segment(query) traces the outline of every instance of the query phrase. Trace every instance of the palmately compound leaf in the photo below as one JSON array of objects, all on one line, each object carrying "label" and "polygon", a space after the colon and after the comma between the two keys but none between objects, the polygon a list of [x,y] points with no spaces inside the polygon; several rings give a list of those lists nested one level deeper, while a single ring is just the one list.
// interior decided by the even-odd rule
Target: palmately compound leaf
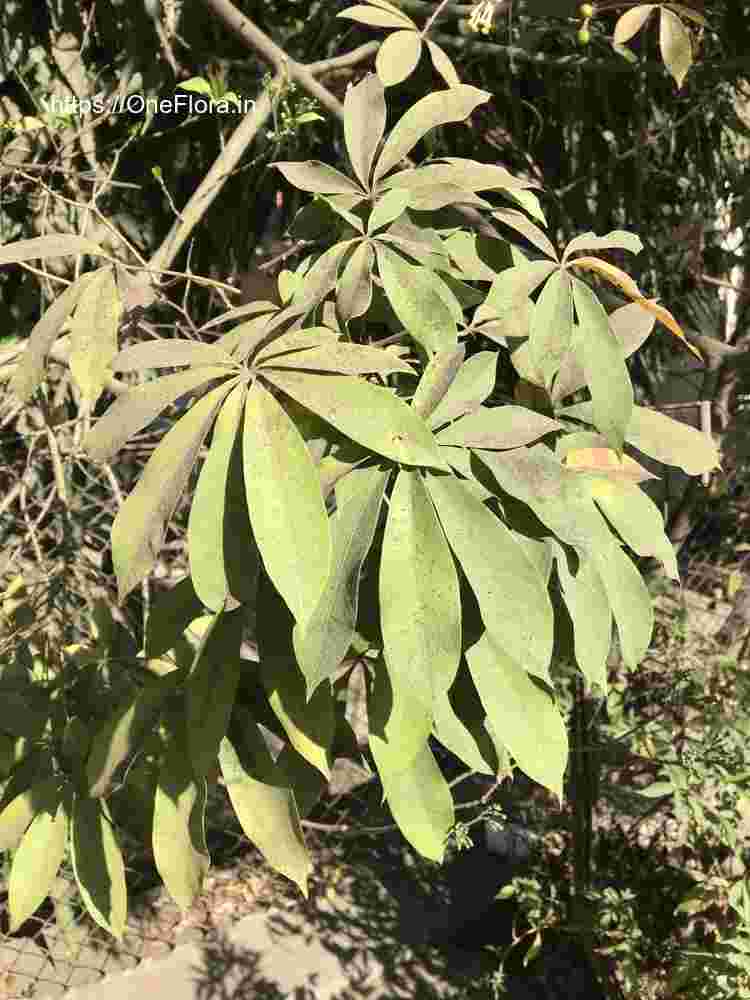
[{"label": "palmately compound leaf", "polygon": [[530,361],[535,371],[541,373],[548,391],[570,346],[573,329],[573,303],[570,278],[563,270],[558,270],[551,275],[545,284],[536,303],[530,324],[528,345]]},{"label": "palmately compound leaf", "polygon": [[404,469],[399,472],[391,495],[384,537],[379,576],[380,612],[386,662],[394,691],[408,690],[427,712],[431,714],[433,702],[451,686],[456,675],[461,654],[461,608],[458,581],[453,558],[420,473]]},{"label": "palmately compound leaf", "polygon": [[291,184],[301,190],[313,193],[324,194],[348,194],[363,197],[364,193],[358,184],[334,168],[319,161],[295,162],[280,161],[273,164]]},{"label": "palmately compound leaf", "polygon": [[0,266],[10,263],[17,263],[34,259],[41,259],[78,254],[103,255],[103,250],[98,244],[86,238],[72,234],[52,234],[25,240],[19,240],[5,245],[0,248]]},{"label": "palmately compound leaf", "polygon": [[[434,428],[478,409],[491,393],[495,384],[498,353],[491,351],[482,351],[474,355],[462,364],[445,394],[431,414],[429,419],[430,425]],[[418,397],[419,389],[414,399]]]},{"label": "palmately compound leaf", "polygon": [[643,658],[650,644],[653,631],[654,615],[651,595],[639,571],[617,541],[613,538],[609,547],[603,547],[594,551],[592,557],[605,588],[618,630],[623,661],[629,667],[634,669]]},{"label": "palmately compound leaf", "polygon": [[135,488],[125,501],[115,517],[111,537],[113,562],[118,582],[119,601],[123,600],[151,570],[158,556],[168,522],[184,489],[201,447],[219,408],[234,384],[231,380],[212,390],[194,404],[168,432],[153,452]]},{"label": "palmately compound leaf", "polygon": [[172,338],[154,340],[130,345],[119,352],[109,364],[114,371],[135,371],[167,367],[211,365],[224,365],[233,366],[235,362],[230,354],[218,344],[199,341]]},{"label": "palmately compound leaf", "polygon": [[396,462],[411,465],[447,469],[436,442],[429,429],[410,407],[389,389],[346,376],[319,376],[298,372],[265,372],[263,377],[362,446]]},{"label": "palmately compound leaf", "polygon": [[369,189],[369,178],[376,150],[385,130],[386,110],[383,85],[376,74],[369,74],[355,86],[348,88],[344,101],[344,133],[347,150],[354,172],[365,189]]},{"label": "palmately compound leaf", "polygon": [[331,550],[330,528],[316,468],[303,439],[295,425],[271,393],[257,381],[251,388],[246,399],[243,439],[244,472],[247,501],[255,537],[267,572],[289,607],[296,620],[307,620],[318,602],[330,570]]},{"label": "palmately compound leaf", "polygon": [[463,365],[466,347],[462,344],[455,348],[439,352],[433,356],[424,371],[412,399],[412,407],[418,415],[434,424],[430,419],[437,408],[445,397]]},{"label": "palmately compound leaf", "polygon": [[485,626],[498,645],[530,672],[547,681],[553,641],[553,612],[546,584],[535,565],[504,524],[455,477],[429,475],[426,484],[451,547],[461,565],[476,596]]},{"label": "palmately compound leaf", "polygon": [[305,677],[308,694],[312,694],[320,683],[336,671],[349,649],[355,632],[358,604],[359,582],[362,565],[370,549],[378,523],[384,492],[391,471],[376,469],[352,470],[336,488],[337,510],[331,524],[333,547],[331,571],[319,602],[308,620],[294,627],[294,648],[300,668]]},{"label": "palmately compound leaf", "polygon": [[188,522],[188,547],[190,570],[196,594],[204,605],[217,612],[228,597],[241,603],[254,599],[259,570],[259,558],[247,507],[242,458],[242,418],[247,388],[242,382],[229,393],[216,419],[208,455],[203,465],[193,499]]},{"label": "palmately compound leaf", "polygon": [[500,407],[482,407],[456,421],[438,434],[437,439],[441,445],[458,445],[471,448],[510,449],[521,447],[562,428],[558,422],[527,408],[508,404]]},{"label": "palmately compound leaf", "polygon": [[70,844],[74,872],[79,891],[88,912],[95,922],[118,939],[122,939],[127,915],[127,893],[123,859],[111,819],[102,800],[76,795],[74,800]]},{"label": "palmately compound leaf", "polygon": [[342,320],[347,322],[366,313],[370,307],[372,300],[372,272],[374,261],[374,251],[370,243],[363,241],[355,249],[345,267],[337,287],[337,304]]},{"label": "palmately compound leaf", "polygon": [[68,828],[68,816],[65,805],[59,794],[56,801],[37,813],[24,835],[13,857],[8,886],[8,902],[10,914],[10,934],[14,933],[41,905],[51,888],[65,853]]},{"label": "palmately compound leaf", "polygon": [[486,631],[481,639],[467,651],[466,656],[471,674],[493,729],[501,738],[523,772],[562,799],[563,789],[563,776],[567,765],[568,745],[565,723],[550,694],[528,674],[519,661],[508,654]]},{"label": "palmately compound leaf", "polygon": [[222,773],[232,805],[245,834],[257,846],[271,866],[297,884],[306,898],[308,893],[307,883],[313,867],[307,850],[293,793],[286,787],[279,787],[256,779],[248,774],[232,742],[226,738],[222,741],[219,758]]},{"label": "palmately compound leaf", "polygon": [[380,180],[403,160],[426,134],[437,126],[465,120],[479,104],[486,102],[492,96],[488,93],[468,85],[460,85],[447,91],[433,93],[418,101],[403,115],[386,140],[376,164],[373,176],[374,181]]},{"label": "palmately compound leaf", "polygon": [[205,813],[207,790],[205,779],[194,776],[181,741],[173,740],[168,748],[160,768],[154,801],[152,844],[156,867],[171,896],[182,910],[188,909],[200,893],[205,875],[209,869],[210,861],[205,839]]}]

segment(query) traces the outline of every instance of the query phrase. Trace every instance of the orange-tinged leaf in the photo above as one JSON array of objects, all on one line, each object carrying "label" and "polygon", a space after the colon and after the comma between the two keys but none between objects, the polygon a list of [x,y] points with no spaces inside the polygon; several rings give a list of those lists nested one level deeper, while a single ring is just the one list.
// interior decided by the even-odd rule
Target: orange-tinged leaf
[{"label": "orange-tinged leaf", "polygon": [[613,449],[598,447],[573,449],[568,453],[565,460],[567,465],[579,472],[583,472],[604,475],[608,478],[623,479],[638,483],[650,479],[658,478],[646,470],[638,462],[624,454],[621,460]]},{"label": "orange-tinged leaf", "polygon": [[703,359],[699,351],[688,342],[683,331],[669,310],[657,304],[655,300],[647,299],[640,290],[634,280],[622,270],[606,261],[592,257],[581,257],[570,262],[569,266],[578,267],[595,272],[621,289],[628,297],[637,302],[645,309],[650,312],[677,337],[702,361]]}]

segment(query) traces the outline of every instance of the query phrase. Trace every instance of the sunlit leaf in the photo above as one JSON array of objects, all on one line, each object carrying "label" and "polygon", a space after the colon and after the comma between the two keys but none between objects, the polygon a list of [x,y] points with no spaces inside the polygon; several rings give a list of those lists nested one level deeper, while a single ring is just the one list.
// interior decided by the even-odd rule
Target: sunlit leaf
[{"label": "sunlit leaf", "polygon": [[597,236],[592,232],[588,232],[572,239],[566,246],[562,260],[564,264],[573,253],[583,251],[615,249],[624,249],[634,254],[639,254],[643,248],[642,242],[638,236],[630,232],[615,230],[603,236]]},{"label": "sunlit leaf", "polygon": [[227,367],[208,366],[162,377],[154,381],[145,383],[132,389],[118,397],[105,413],[96,423],[84,442],[84,448],[94,461],[107,461],[112,458],[128,439],[150,424],[163,410],[179,398],[213,380],[227,377]]},{"label": "sunlit leaf", "polygon": [[24,834],[18,847],[14,852],[8,885],[9,932],[12,934],[35,913],[50,891],[65,853],[68,829],[68,817],[65,806],[58,795],[57,802],[37,814]]},{"label": "sunlit leaf", "polygon": [[[568,467],[580,472],[596,475],[603,476],[612,481],[626,481],[636,483],[651,479],[657,478],[628,455],[618,456],[616,452],[607,447],[572,447],[562,455]],[[566,439],[573,436],[566,434]],[[605,439],[600,439],[603,444]]]},{"label": "sunlit leaf", "polygon": [[563,776],[567,765],[568,745],[565,723],[550,694],[531,678],[521,664],[525,661],[509,655],[505,648],[487,631],[478,642],[467,651],[466,656],[472,677],[494,731],[499,734],[521,770],[536,782],[549,789],[561,799],[563,792]]},{"label": "sunlit leaf", "polygon": [[461,565],[476,596],[485,626],[500,646],[531,672],[547,680],[552,647],[553,613],[546,585],[526,553],[499,518],[470,492],[461,481],[453,477],[428,475],[426,484],[451,547]]},{"label": "sunlit leaf", "polygon": [[465,355],[465,345],[461,344],[456,348],[436,353],[430,360],[421,377],[415,393],[412,399],[412,407],[421,418],[429,420],[449,390],[463,363]]},{"label": "sunlit leaf", "polygon": [[605,310],[592,290],[578,279],[573,278],[573,296],[579,321],[572,349],[581,362],[592,397],[594,424],[616,451],[621,452],[633,406],[633,390],[625,362],[622,346],[610,330]]},{"label": "sunlit leaf", "polygon": [[366,313],[372,303],[372,273],[374,261],[374,251],[370,243],[362,241],[355,249],[347,263],[338,284],[337,293],[337,304],[342,320],[347,322]]},{"label": "sunlit leaf", "polygon": [[303,438],[284,410],[268,390],[257,382],[249,390],[246,402],[243,444],[246,493],[254,534],[267,571],[297,620],[307,619],[317,604],[329,573],[331,546],[329,526],[317,472]]},{"label": "sunlit leaf", "polygon": [[190,570],[195,591],[204,605],[217,612],[228,596],[240,602],[254,598],[259,568],[258,553],[250,522],[242,466],[242,443],[240,429],[247,386],[243,382],[231,391],[217,417],[208,454],[201,471],[193,498],[188,524],[188,549]]},{"label": "sunlit leaf", "polygon": [[[448,835],[455,821],[453,802],[450,789],[429,747],[425,745],[407,767],[395,774],[381,773],[385,798],[401,832],[417,851],[426,858],[441,863],[443,859]],[[372,746],[373,755],[378,764],[378,750]]]},{"label": "sunlit leaf", "polygon": [[127,913],[127,894],[123,860],[112,823],[101,800],[75,795],[70,843],[72,860],[77,884],[86,909],[94,921],[119,940],[124,932]]},{"label": "sunlit leaf", "polygon": [[169,746],[160,768],[154,801],[152,845],[156,867],[170,895],[183,911],[188,909],[200,893],[210,862],[205,839],[204,821],[207,793],[205,778],[194,778],[184,747],[180,741],[174,739]]},{"label": "sunlit leaf", "polygon": [[306,162],[278,161],[273,164],[294,187],[307,192],[323,194],[351,194],[356,196],[363,197],[363,193],[358,184],[336,169],[322,162],[312,160]]},{"label": "sunlit leaf", "polygon": [[[626,441],[645,454],[667,465],[679,466],[687,475],[699,475],[720,466],[718,450],[711,436],[649,408],[634,406],[626,434]],[[559,414],[593,423],[591,404],[587,402],[562,409]]]},{"label": "sunlit leaf", "polygon": [[414,32],[417,28],[413,21],[406,15],[396,9],[381,9],[377,6],[366,4],[359,4],[340,11],[336,16],[352,20],[372,27],[409,28]]},{"label": "sunlit leaf", "polygon": [[512,405],[490,408],[482,407],[463,417],[438,433],[437,438],[441,445],[459,445],[470,447],[509,449],[528,444],[562,427],[558,422],[526,408]]},{"label": "sunlit leaf", "polygon": [[50,234],[44,236],[8,243],[0,248],[0,266],[37,259],[43,259],[70,255],[85,254],[96,256],[104,256],[104,252],[98,244],[86,238],[72,234]]},{"label": "sunlit leaf", "polygon": [[614,36],[613,40],[616,45],[623,45],[633,37],[641,28],[650,15],[653,9],[659,5],[653,4],[643,4],[634,7],[622,14],[615,25]]},{"label": "sunlit leaf", "polygon": [[108,366],[115,371],[137,371],[145,369],[156,369],[164,367],[178,367],[182,365],[234,365],[234,361],[230,354],[217,344],[211,344],[194,340],[185,340],[172,338],[155,340],[130,345],[119,352]]},{"label": "sunlit leaf", "polygon": [[432,702],[454,682],[461,654],[461,610],[458,581],[451,553],[420,474],[414,471],[401,470],[392,491],[385,531],[379,574],[379,600],[385,658],[394,693],[406,688],[427,712],[432,713]]},{"label": "sunlit leaf", "polygon": [[199,399],[164,437],[152,454],[136,486],[120,508],[113,523],[111,537],[113,563],[118,582],[119,601],[123,600],[151,570],[159,554],[165,531],[219,407],[234,384],[230,380]]},{"label": "sunlit leaf", "polygon": [[407,330],[428,352],[433,353],[457,346],[457,325],[450,308],[438,292],[429,272],[423,268],[408,263],[401,257],[378,241],[376,247],[379,274],[390,303],[399,320]]},{"label": "sunlit leaf", "polygon": [[412,29],[392,32],[381,44],[376,57],[376,71],[385,88],[396,85],[410,76],[419,62],[422,50],[422,40],[417,30]]},{"label": "sunlit leaf", "polygon": [[263,377],[358,443],[385,457],[404,464],[445,469],[445,464],[432,434],[411,408],[388,389],[346,376],[319,376],[297,372],[265,371]]},{"label": "sunlit leaf", "polygon": [[356,85],[348,89],[344,101],[344,135],[349,158],[356,175],[366,189],[369,184],[369,177],[376,150],[385,130],[386,110],[383,85],[376,74],[369,74]]},{"label": "sunlit leaf", "polygon": [[632,669],[642,660],[650,644],[653,630],[654,615],[652,601],[649,591],[641,575],[629,557],[614,539],[611,544],[593,552],[592,556],[607,593],[607,597],[617,625],[624,665]]},{"label": "sunlit leaf", "polygon": [[512,209],[503,209],[491,213],[494,218],[508,226],[521,235],[539,250],[554,261],[558,260],[557,251],[547,235],[537,226],[528,219],[521,213]]},{"label": "sunlit leaf", "polygon": [[289,788],[274,786],[255,779],[247,773],[234,746],[228,739],[223,739],[220,751],[220,766],[230,799],[245,834],[263,854],[270,865],[298,885],[304,896],[308,894],[307,883],[313,867],[307,851],[294,797]]},{"label": "sunlit leaf", "polygon": [[97,272],[81,293],[71,322],[69,366],[76,383],[80,389],[84,405],[91,410],[101,394],[108,374],[109,364],[118,352],[117,336],[122,305],[119,296],[112,268],[106,267]]},{"label": "sunlit leaf", "polygon": [[553,541],[552,545],[557,558],[557,570],[564,600],[573,625],[575,658],[589,685],[597,684],[602,691],[607,691],[607,664],[612,638],[612,615],[606,591],[593,559],[586,557],[581,559],[575,575],[570,572],[567,559],[562,547]]},{"label": "sunlit leaf", "polygon": [[294,647],[298,662],[306,681],[308,694],[314,692],[320,682],[335,673],[348,651],[356,628],[360,572],[374,537],[389,472],[376,469],[354,470],[336,487],[337,511],[332,523],[333,549],[330,574],[320,599],[310,618],[294,629]]},{"label": "sunlit leaf", "polygon": [[570,347],[573,330],[573,303],[570,279],[564,271],[558,270],[551,275],[545,284],[536,303],[530,322],[528,346],[530,360],[535,370],[543,376],[545,386],[549,389],[562,361]]},{"label": "sunlit leaf", "polygon": [[90,272],[83,275],[70,285],[66,289],[46,310],[31,331],[27,344],[10,383],[11,390],[22,403],[28,402],[41,383],[44,375],[44,362],[47,354],[58,335],[63,325],[73,311],[81,295],[97,272]]},{"label": "sunlit leaf", "polygon": [[460,79],[452,62],[448,56],[442,48],[434,42],[429,39],[425,39],[432,62],[435,69],[449,87],[460,86]]},{"label": "sunlit leaf", "polygon": [[15,850],[35,816],[42,811],[55,811],[60,798],[59,794],[60,782],[57,776],[39,780],[19,794],[14,796],[0,814],[0,851],[6,852]]},{"label": "sunlit leaf", "polygon": [[677,84],[678,89],[682,87],[685,78],[693,62],[691,34],[689,30],[676,14],[665,6],[660,7],[660,33],[659,40],[661,53],[665,65]]},{"label": "sunlit leaf", "polygon": [[429,421],[432,427],[437,427],[447,422],[477,410],[493,390],[496,376],[497,354],[489,350],[476,353],[461,365],[447,391],[429,417]]},{"label": "sunlit leaf", "polygon": [[446,92],[432,93],[411,106],[401,118],[386,140],[376,164],[373,179],[377,181],[388,173],[401,162],[427,133],[437,126],[465,120],[479,104],[486,102],[492,96],[488,93],[468,85],[459,85]]}]

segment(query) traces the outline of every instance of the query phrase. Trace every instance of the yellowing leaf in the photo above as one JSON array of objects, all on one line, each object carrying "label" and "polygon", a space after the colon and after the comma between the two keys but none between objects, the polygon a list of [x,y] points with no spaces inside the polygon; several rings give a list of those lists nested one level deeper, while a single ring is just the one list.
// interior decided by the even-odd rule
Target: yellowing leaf
[{"label": "yellowing leaf", "polygon": [[70,370],[81,391],[84,404],[91,410],[102,392],[110,363],[117,353],[117,335],[121,310],[121,304],[111,266],[97,272],[81,293],[71,324],[71,349],[69,359]]},{"label": "yellowing leaf", "polygon": [[677,15],[666,7],[662,5],[660,24],[660,50],[666,67],[677,84],[680,89],[692,63],[692,45],[690,32]]},{"label": "yellowing leaf", "polygon": [[658,478],[645,469],[631,457],[623,454],[621,458],[611,448],[578,448],[568,451],[565,457],[565,462],[569,467],[581,472],[594,473],[599,475],[603,474],[612,479],[623,479],[638,483],[650,479]]},{"label": "yellowing leaf", "polygon": [[628,297],[637,302],[645,309],[653,314],[701,360],[703,359],[699,351],[688,342],[683,331],[671,313],[664,307],[657,304],[655,300],[646,299],[633,279],[619,268],[601,259],[590,257],[581,257],[569,262],[568,267],[580,267],[584,269],[594,271],[621,289]]},{"label": "yellowing leaf", "polygon": [[634,7],[624,13],[618,20],[615,26],[614,37],[613,41],[615,45],[623,45],[635,35],[643,25],[649,16],[651,12],[657,5],[655,4],[642,4]]},{"label": "yellowing leaf", "polygon": [[24,835],[14,855],[8,886],[8,902],[10,914],[9,933],[14,933],[30,917],[34,914],[46,897],[52,886],[65,852],[68,827],[68,818],[64,804],[58,798],[57,804],[38,813]]},{"label": "yellowing leaf", "polygon": [[422,40],[418,32],[414,30],[395,31],[381,44],[376,59],[376,67],[378,75],[385,87],[393,86],[400,83],[412,74],[418,63],[422,52]]}]

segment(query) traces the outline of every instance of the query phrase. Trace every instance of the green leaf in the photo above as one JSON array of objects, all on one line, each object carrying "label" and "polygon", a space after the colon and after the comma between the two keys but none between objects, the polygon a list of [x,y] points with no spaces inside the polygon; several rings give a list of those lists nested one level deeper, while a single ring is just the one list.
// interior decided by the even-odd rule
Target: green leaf
[{"label": "green leaf", "polygon": [[240,678],[240,651],[245,613],[241,607],[232,611],[220,612],[215,616],[203,636],[186,684],[187,747],[195,776],[204,778],[215,764],[220,742],[226,734]]},{"label": "green leaf", "polygon": [[280,171],[287,181],[295,187],[301,190],[313,193],[326,194],[350,194],[364,198],[364,193],[356,182],[334,168],[319,161],[312,160],[305,162],[283,161],[276,162],[272,165]]},{"label": "green leaf", "polygon": [[308,701],[306,680],[296,660],[292,641],[293,621],[291,614],[267,577],[263,576],[260,582],[257,606],[257,635],[260,677],[273,713],[281,724],[291,745],[327,778],[331,778],[329,754],[335,730],[332,695],[330,683],[322,681]]},{"label": "green leaf", "polygon": [[97,256],[105,255],[101,247],[92,241],[80,236],[69,234],[52,234],[25,240],[20,240],[0,246],[0,266],[30,260],[82,254]]},{"label": "green leaf", "polygon": [[557,560],[557,569],[564,599],[573,625],[575,658],[589,685],[597,684],[604,693],[607,689],[607,659],[610,651],[612,636],[612,615],[606,591],[593,559],[585,558],[581,559],[576,575],[570,573],[565,553],[556,542],[552,542]]},{"label": "green leaf", "polygon": [[75,308],[80,297],[97,272],[90,272],[83,275],[70,285],[66,289],[46,310],[31,331],[27,344],[16,369],[10,381],[10,389],[22,403],[28,402],[39,387],[44,376],[44,361],[63,325]]},{"label": "green leaf", "polygon": [[309,311],[316,307],[336,285],[339,267],[343,259],[356,242],[355,240],[346,240],[336,244],[324,253],[315,261],[306,274],[300,293],[295,298],[294,308],[299,312]]},{"label": "green leaf", "polygon": [[307,762],[291,745],[287,744],[283,748],[276,761],[276,767],[283,782],[291,791],[300,817],[305,818],[312,810],[328,787],[328,783],[319,770]]},{"label": "green leaf", "polygon": [[227,367],[208,366],[162,377],[154,381],[142,384],[119,396],[98,421],[87,436],[84,447],[93,461],[109,461],[130,437],[146,427],[167,407],[179,398],[215,379],[227,377]]},{"label": "green leaf", "polygon": [[83,403],[90,411],[102,393],[111,361],[116,356],[118,348],[117,337],[122,308],[112,268],[108,266],[97,271],[80,294],[70,327],[70,345],[69,366],[76,383],[81,391]]},{"label": "green leaf", "polygon": [[455,477],[429,475],[426,482],[448,540],[476,596],[485,626],[499,646],[517,661],[525,664],[529,671],[547,680],[553,637],[553,614],[547,588],[536,567],[505,525]]},{"label": "green leaf", "polygon": [[606,312],[594,293],[588,286],[574,276],[573,281],[573,295],[579,323],[573,343],[573,352],[581,363],[592,398],[594,425],[607,439],[613,449],[620,454],[633,409],[633,390],[625,362],[624,352],[620,343],[609,328]]},{"label": "green leaf", "polygon": [[383,784],[386,800],[399,828],[405,837],[422,856],[439,863],[443,861],[447,837],[455,821],[453,802],[450,789],[428,746],[424,747],[408,766],[396,774],[383,777]]},{"label": "green leaf", "polygon": [[369,746],[375,760],[381,780],[407,769],[427,745],[432,726],[432,716],[414,696],[409,686],[394,685],[394,680],[382,657],[375,666],[374,679],[367,691],[367,706]]},{"label": "green leaf", "polygon": [[374,6],[361,4],[353,6],[339,12],[336,16],[352,20],[372,27],[409,28],[416,32],[417,27],[409,17],[396,9],[390,10],[384,9]]},{"label": "green leaf", "polygon": [[289,788],[277,787],[252,778],[245,769],[233,744],[225,738],[220,747],[220,765],[230,799],[245,834],[258,848],[271,866],[297,884],[307,899],[307,881],[313,869],[306,847],[294,796]]},{"label": "green leaf", "polygon": [[636,484],[621,480],[617,481],[605,478],[591,478],[590,483],[591,496],[614,527],[624,542],[641,557],[653,556],[661,561],[669,577],[674,580],[679,580],[679,573],[675,551],[664,529],[664,518],[660,510],[643,490]]},{"label": "green leaf", "polygon": [[367,224],[367,233],[374,233],[379,229],[383,228],[393,222],[400,217],[409,205],[410,193],[407,189],[399,188],[394,188],[379,197],[375,202]]},{"label": "green leaf", "polygon": [[659,39],[660,49],[665,66],[676,82],[678,89],[682,87],[685,78],[693,62],[691,34],[689,30],[676,14],[664,6],[660,6],[660,34]]},{"label": "green leaf", "polygon": [[385,88],[393,86],[402,82],[411,75],[419,62],[422,50],[422,40],[417,30],[412,29],[396,31],[389,35],[381,44],[376,57],[376,71]]},{"label": "green leaf", "polygon": [[242,463],[242,439],[239,432],[247,388],[243,382],[229,393],[215,423],[209,452],[203,466],[193,498],[188,524],[188,546],[190,570],[196,593],[204,605],[214,611],[221,609],[228,596],[241,603],[251,602],[255,595],[259,570],[259,558],[248,511]]},{"label": "green leaf", "polygon": [[189,908],[201,891],[204,878],[211,865],[205,838],[204,821],[208,787],[204,778],[194,778],[181,741],[173,740],[161,764],[154,802],[152,845],[156,867],[169,893],[183,911]]},{"label": "green leaf", "polygon": [[446,124],[465,120],[479,104],[486,102],[492,96],[488,93],[467,85],[459,85],[446,92],[433,93],[417,102],[403,115],[386,140],[376,164],[373,176],[374,181],[378,181],[401,162],[424,136],[435,127]]},{"label": "green leaf", "polygon": [[430,425],[434,428],[478,409],[494,388],[496,375],[497,353],[493,351],[481,351],[469,358],[460,368],[443,398],[431,414]]},{"label": "green leaf", "polygon": [[650,644],[653,630],[654,614],[650,593],[640,573],[618,544],[613,540],[609,547],[596,550],[592,555],[605,588],[618,630],[623,661],[630,668],[635,668],[643,658]]},{"label": "green leaf", "polygon": [[467,651],[466,656],[474,682],[494,731],[499,734],[521,770],[535,781],[549,789],[561,799],[563,794],[563,777],[567,765],[568,745],[565,723],[551,696],[520,666],[520,661],[508,654],[489,632],[485,632],[481,639]]},{"label": "green leaf", "polygon": [[204,614],[204,606],[196,595],[191,577],[185,577],[168,590],[158,592],[155,596],[147,622],[145,644],[145,653],[148,658],[159,657],[176,645],[191,622]]},{"label": "green leaf", "polygon": [[271,372],[267,370],[263,374],[267,380],[349,437],[374,452],[399,463],[443,469],[447,468],[432,434],[411,408],[388,389],[346,376],[319,376],[296,372]]},{"label": "green leaf", "polygon": [[113,523],[111,537],[113,562],[118,582],[119,601],[123,600],[151,570],[158,556],[167,525],[179,500],[218,409],[233,386],[229,381],[208,393],[194,404],[168,432],[153,452],[135,488],[120,508]]},{"label": "green leaf", "polygon": [[565,248],[562,260],[563,265],[573,253],[584,251],[598,251],[612,249],[623,249],[638,255],[643,249],[643,244],[638,236],[630,232],[617,230],[600,237],[591,232],[586,233],[572,239]]},{"label": "green leaf", "polygon": [[639,4],[639,5],[625,12],[618,20],[615,26],[614,36],[613,40],[615,45],[622,45],[633,37],[641,28],[652,12],[659,5],[653,4]]},{"label": "green leaf", "polygon": [[104,805],[99,799],[76,796],[74,801],[70,847],[76,881],[82,898],[88,912],[95,922],[119,940],[123,937],[127,914],[127,894],[123,859],[110,818],[105,814]]},{"label": "green leaf", "polygon": [[379,188],[406,187],[416,190],[445,185],[453,185],[469,192],[499,189],[509,191],[529,186],[529,182],[516,178],[503,167],[458,157],[443,157],[443,162],[402,170],[381,181]]},{"label": "green leaf", "polygon": [[301,351],[312,348],[318,348],[334,343],[338,340],[337,332],[324,326],[318,326],[301,329],[296,329],[276,337],[264,346],[259,349],[253,358],[253,366],[258,366],[264,363],[273,363],[274,359],[283,359],[291,360]]},{"label": "green leaf", "polygon": [[555,261],[559,260],[554,246],[547,235],[537,226],[528,219],[522,213],[512,209],[503,209],[492,213],[492,217],[503,223],[521,235],[546,256]]},{"label": "green leaf", "polygon": [[477,235],[460,231],[454,233],[445,240],[445,246],[448,250],[452,259],[457,265],[467,280],[493,282],[498,275],[480,256],[477,249]]},{"label": "green leaf", "polygon": [[413,368],[394,354],[381,348],[349,343],[333,342],[323,347],[311,349],[269,359],[258,369],[265,374],[268,369],[288,368],[309,371],[335,372],[348,375],[376,373],[384,376],[398,372],[412,375],[416,374]]},{"label": "green leaf", "polygon": [[400,470],[391,495],[384,537],[379,576],[380,608],[385,660],[395,693],[404,688],[431,715],[434,700],[452,684],[457,672],[461,653],[461,608],[458,581],[451,553],[420,474],[412,470]]},{"label": "green leaf", "polygon": [[[688,476],[700,475],[720,466],[719,456],[716,446],[709,435],[658,412],[644,407],[634,406],[626,434],[626,441],[645,454],[667,465],[679,466]],[[560,415],[594,423],[591,402],[586,402],[562,409]]]},{"label": "green leaf", "polygon": [[144,687],[126,698],[94,735],[86,767],[86,777],[90,796],[96,798],[106,795],[110,790],[112,777],[117,769],[138,746],[153,723],[163,700],[172,687],[172,680],[149,680]]},{"label": "green leaf", "polygon": [[14,854],[8,883],[9,933],[14,934],[24,922],[33,916],[50,891],[65,853],[68,828],[68,817],[65,806],[58,795],[55,803],[37,814],[31,823]]},{"label": "green leaf", "polygon": [[442,445],[456,445],[495,449],[508,449],[520,447],[562,428],[561,424],[525,407],[510,405],[490,408],[482,407],[456,421],[437,434],[437,440]]},{"label": "green leaf", "polygon": [[460,79],[449,57],[441,47],[429,39],[425,39],[432,62],[435,69],[449,87],[454,87],[460,85]]},{"label": "green leaf", "polygon": [[376,247],[379,274],[386,294],[395,313],[408,332],[430,353],[457,347],[457,330],[456,321],[450,309],[436,289],[430,272],[422,267],[409,264],[401,257],[378,241]]},{"label": "green leaf", "polygon": [[499,335],[510,337],[525,337],[529,335],[531,312],[529,296],[557,266],[551,261],[534,261],[512,267],[501,272],[493,282],[484,304],[478,308],[474,318],[474,326],[491,319],[495,321],[492,333],[487,332],[487,336]]},{"label": "green leaf", "polygon": [[479,773],[497,775],[501,768],[501,759],[504,755],[504,747],[495,745],[486,725],[486,714],[466,664],[463,659],[456,680],[449,691],[436,700],[434,707],[434,733],[437,739],[469,767]]},{"label": "green leaf", "polygon": [[376,469],[354,470],[339,483],[336,490],[337,510],[332,522],[333,549],[332,568],[322,595],[309,620],[296,626],[294,630],[294,647],[298,662],[306,681],[308,695],[313,693],[323,680],[333,675],[346,655],[355,632],[358,605],[359,583],[362,565],[370,549],[378,522],[385,488],[390,472]]},{"label": "green leaf", "polygon": [[461,344],[457,348],[439,352],[433,355],[423,373],[412,400],[412,408],[422,419],[429,420],[432,416],[449,391],[463,364],[466,350],[465,345]]},{"label": "green leaf", "polygon": [[60,800],[59,790],[60,782],[59,777],[53,776],[36,782],[24,791],[12,798],[0,814],[0,851],[14,851],[36,815],[44,811],[55,810]]},{"label": "green leaf", "polygon": [[355,86],[348,88],[344,100],[344,134],[347,151],[354,171],[364,188],[369,188],[369,177],[376,150],[385,130],[386,110],[383,85],[376,74],[369,74]]},{"label": "green leaf", "polygon": [[137,371],[145,369],[157,369],[165,367],[177,367],[181,365],[200,366],[212,366],[223,365],[234,366],[235,362],[229,353],[216,343],[171,338],[154,340],[130,345],[119,352],[109,366],[116,371]]},{"label": "green leaf", "polygon": [[549,390],[562,362],[570,346],[573,329],[573,304],[569,277],[564,271],[558,270],[551,275],[544,286],[537,301],[530,324],[528,346],[531,364],[543,376],[545,387]]},{"label": "green leaf", "polygon": [[337,304],[342,320],[347,322],[366,313],[370,307],[372,300],[372,273],[374,261],[374,252],[370,242],[363,241],[355,249],[345,267],[337,288]]},{"label": "green leaf", "polygon": [[[317,471],[303,439],[293,422],[269,391],[256,381],[249,391],[245,407],[244,446],[244,466],[247,501],[254,533],[266,570],[297,620],[306,620],[317,604],[330,571],[331,541],[328,520]],[[291,374],[270,377],[270,381],[293,378]]]}]

